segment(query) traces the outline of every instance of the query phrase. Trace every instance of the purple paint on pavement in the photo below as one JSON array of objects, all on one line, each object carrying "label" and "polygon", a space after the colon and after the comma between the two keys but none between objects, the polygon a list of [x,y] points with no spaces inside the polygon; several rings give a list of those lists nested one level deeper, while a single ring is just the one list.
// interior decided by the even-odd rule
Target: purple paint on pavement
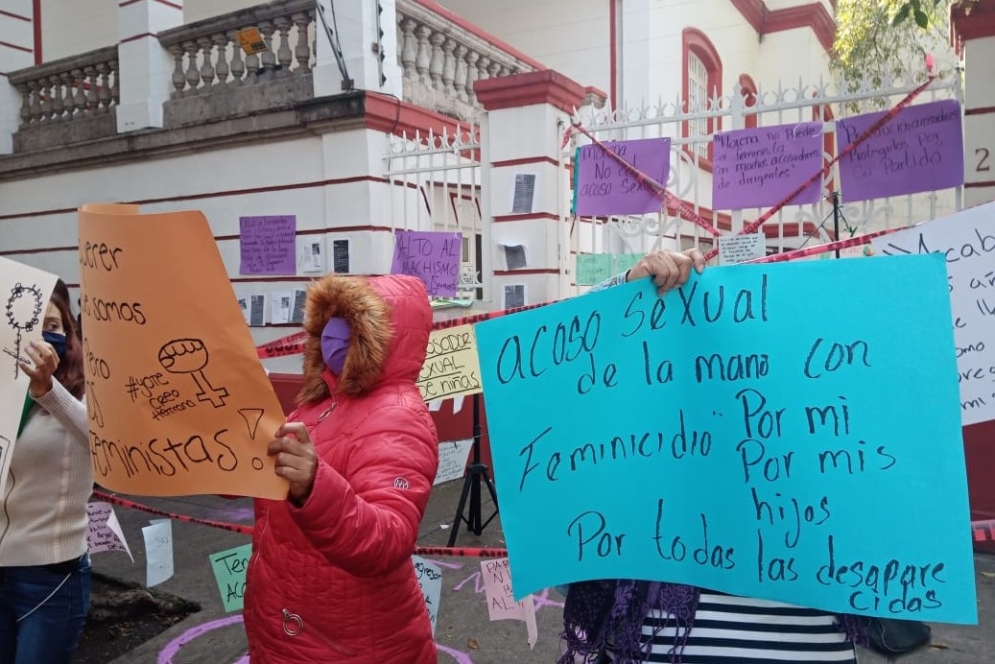
[{"label": "purple paint on pavement", "polygon": [[437,644],[437,648],[440,653],[448,655],[458,664],[473,664],[472,660],[467,653],[466,653]]},{"label": "purple paint on pavement", "polygon": [[173,659],[179,651],[181,647],[198,638],[206,633],[231,625],[243,622],[242,614],[239,614],[207,622],[189,629],[184,632],[179,636],[167,643],[157,658],[157,664],[173,664]]}]

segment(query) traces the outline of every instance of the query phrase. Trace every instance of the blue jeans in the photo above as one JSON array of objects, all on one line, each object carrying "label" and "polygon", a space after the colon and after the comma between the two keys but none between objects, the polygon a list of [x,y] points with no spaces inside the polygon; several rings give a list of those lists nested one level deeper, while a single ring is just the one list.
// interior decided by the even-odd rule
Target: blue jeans
[{"label": "blue jeans", "polygon": [[90,604],[90,562],[86,555],[76,563],[67,565],[65,569],[53,569],[49,566],[0,567],[0,664],[70,664],[81,635]]}]

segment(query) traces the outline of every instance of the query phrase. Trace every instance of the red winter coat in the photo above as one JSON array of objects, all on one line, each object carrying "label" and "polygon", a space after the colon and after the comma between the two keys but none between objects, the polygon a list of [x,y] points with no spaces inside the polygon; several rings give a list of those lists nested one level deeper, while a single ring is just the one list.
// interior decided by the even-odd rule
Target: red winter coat
[{"label": "red winter coat", "polygon": [[[425,289],[420,280],[403,276],[360,278],[329,276],[311,286],[308,294],[303,388],[298,400],[301,405],[288,419],[306,424],[320,460],[311,494],[300,509],[288,501],[257,500],[252,554],[247,575],[244,616],[252,664],[284,664],[338,662],[353,664],[436,664],[437,656],[426,606],[410,559],[438,465],[437,433],[415,382],[425,357],[433,317]],[[343,371],[338,379],[325,368],[320,349],[321,330],[332,315],[348,319],[352,332]]]}]

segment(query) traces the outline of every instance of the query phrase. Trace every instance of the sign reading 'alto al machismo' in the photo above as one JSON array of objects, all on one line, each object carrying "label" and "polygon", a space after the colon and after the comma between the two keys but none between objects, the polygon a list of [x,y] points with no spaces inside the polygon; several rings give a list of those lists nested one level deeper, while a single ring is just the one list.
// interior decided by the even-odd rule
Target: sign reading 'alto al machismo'
[{"label": "sign reading 'alto al machismo'", "polygon": [[[686,583],[743,596],[776,600],[828,611],[949,622],[976,623],[975,584],[963,450],[947,276],[940,255],[713,268],[659,299],[649,279],[476,325],[489,429],[516,599],[543,587],[586,579],[635,578]],[[825,306],[805,306],[820,285],[840,280],[866,285]]]},{"label": "sign reading 'alto al machismo'", "polygon": [[276,476],[266,447],[284,419],[282,408],[266,376],[233,293],[206,218],[198,212],[139,215],[136,206],[86,206],[79,211],[81,295],[90,444],[96,481],[109,489],[138,495],[184,495],[214,493],[277,498],[286,497],[286,482]]}]

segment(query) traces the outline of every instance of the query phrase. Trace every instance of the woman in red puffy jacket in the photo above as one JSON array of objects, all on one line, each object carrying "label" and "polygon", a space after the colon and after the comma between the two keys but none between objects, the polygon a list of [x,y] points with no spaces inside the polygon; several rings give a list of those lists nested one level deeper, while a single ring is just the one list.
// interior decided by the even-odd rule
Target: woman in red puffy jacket
[{"label": "woman in red puffy jacket", "polygon": [[437,433],[415,382],[424,361],[433,316],[423,283],[413,277],[394,275],[368,278],[328,276],[310,286],[307,303],[303,387],[298,399],[299,407],[278,432],[268,451],[275,456],[277,473],[288,480],[290,489],[286,501],[257,500],[252,556],[248,568],[244,616],[252,664],[286,664],[332,662],[355,664],[436,664],[437,656],[426,606],[416,580],[411,557],[438,463]]}]

